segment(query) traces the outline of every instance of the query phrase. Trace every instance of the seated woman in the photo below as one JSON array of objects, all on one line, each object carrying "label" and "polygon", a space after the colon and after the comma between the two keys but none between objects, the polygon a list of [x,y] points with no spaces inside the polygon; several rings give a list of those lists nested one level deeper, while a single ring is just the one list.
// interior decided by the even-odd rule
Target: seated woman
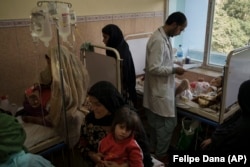
[{"label": "seated woman", "polygon": [[[90,111],[85,118],[85,124],[82,126],[81,137],[77,146],[80,148],[82,154],[85,161],[89,167],[94,166],[99,161],[100,157],[98,153],[97,154],[98,149],[98,145],[101,139],[102,139],[110,132],[111,126],[113,120],[114,114],[117,110],[124,106],[125,104],[123,97],[111,83],[106,81],[100,81],[93,85],[88,92],[87,105]],[[143,162],[145,167],[152,167],[153,165],[151,157],[148,146],[147,136],[142,126],[138,126],[138,128],[135,133],[135,138],[141,148],[143,152]],[[111,166],[120,166],[114,162],[110,162]]]}]

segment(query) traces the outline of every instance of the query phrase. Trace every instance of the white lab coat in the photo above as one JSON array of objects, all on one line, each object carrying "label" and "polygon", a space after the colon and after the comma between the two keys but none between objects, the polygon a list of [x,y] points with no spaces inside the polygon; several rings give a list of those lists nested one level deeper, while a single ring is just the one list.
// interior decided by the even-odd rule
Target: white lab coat
[{"label": "white lab coat", "polygon": [[158,28],[152,35],[147,44],[146,54],[145,73],[144,89],[143,106],[148,109],[157,114],[164,117],[175,117],[175,84],[173,71],[174,61],[174,57],[171,42],[169,37],[167,37],[162,27]]}]

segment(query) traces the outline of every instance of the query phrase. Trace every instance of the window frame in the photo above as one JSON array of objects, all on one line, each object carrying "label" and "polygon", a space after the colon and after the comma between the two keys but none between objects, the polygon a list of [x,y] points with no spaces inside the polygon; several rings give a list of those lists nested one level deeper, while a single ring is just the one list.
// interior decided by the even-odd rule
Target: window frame
[{"label": "window frame", "polygon": [[[215,71],[222,72],[224,68],[224,65],[218,65],[209,63],[210,58],[211,54],[211,47],[213,28],[213,23],[215,11],[216,0],[208,0],[207,20],[206,21],[205,36],[203,58],[202,62],[197,61],[195,60],[191,60],[196,63],[201,63],[201,68],[202,68]],[[165,3],[166,6],[165,11],[166,14],[165,19],[167,19],[167,17],[170,13],[170,0],[166,0]]]}]

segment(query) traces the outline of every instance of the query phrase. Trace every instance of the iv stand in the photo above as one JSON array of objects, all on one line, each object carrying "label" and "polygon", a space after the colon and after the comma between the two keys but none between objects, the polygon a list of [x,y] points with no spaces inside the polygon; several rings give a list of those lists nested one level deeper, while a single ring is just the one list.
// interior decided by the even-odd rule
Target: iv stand
[{"label": "iv stand", "polygon": [[[64,115],[64,123],[66,131],[66,145],[69,146],[69,134],[68,130],[67,119],[65,100],[64,81],[63,83],[63,71],[61,59],[60,39],[59,34],[59,30],[57,27],[57,39],[58,51],[59,61],[60,77],[60,81],[61,85],[60,83],[62,94],[62,111]],[[60,3],[67,4],[70,9],[72,6],[72,4],[70,3],[59,1],[38,1],[37,4],[37,6],[41,7],[43,3]],[[68,166],[70,166],[71,162],[70,164],[70,156],[68,156],[69,160],[68,162]]]}]

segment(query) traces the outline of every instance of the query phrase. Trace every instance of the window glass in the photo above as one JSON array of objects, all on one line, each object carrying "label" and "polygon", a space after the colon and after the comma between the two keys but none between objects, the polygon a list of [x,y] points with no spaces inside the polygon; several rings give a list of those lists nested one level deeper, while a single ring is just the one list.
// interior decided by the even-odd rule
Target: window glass
[{"label": "window glass", "polygon": [[250,0],[216,0],[215,2],[213,23],[212,34],[212,38],[210,48],[210,56],[209,63],[216,64],[223,64],[223,60],[226,59],[227,54],[234,49],[242,47],[246,45],[248,40],[250,36],[250,23],[246,20],[250,19],[249,11],[250,5]]},{"label": "window glass", "polygon": [[188,25],[184,32],[179,36],[173,38],[173,47],[177,48],[181,44],[183,48],[184,52],[184,56],[189,56],[193,62],[194,61],[203,62],[203,65],[208,66],[212,65],[222,67],[226,62],[226,58],[229,52],[234,49],[245,46],[248,43],[250,35],[250,21],[246,21],[250,19],[250,1],[248,0],[178,0],[169,0],[169,13],[176,11],[182,11],[187,17],[188,21]]}]

